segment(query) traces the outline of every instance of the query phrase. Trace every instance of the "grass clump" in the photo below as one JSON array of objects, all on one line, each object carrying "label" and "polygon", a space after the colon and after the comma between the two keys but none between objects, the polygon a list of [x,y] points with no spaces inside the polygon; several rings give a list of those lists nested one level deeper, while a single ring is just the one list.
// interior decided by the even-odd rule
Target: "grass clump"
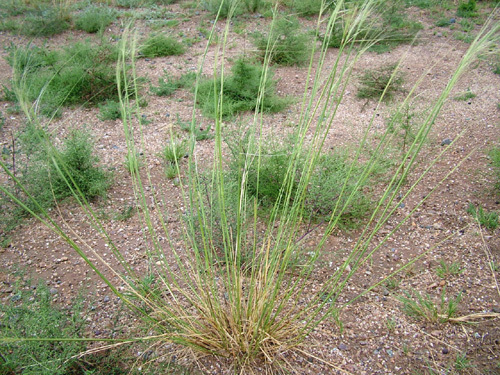
[{"label": "grass clump", "polygon": [[[242,11],[242,5],[240,1],[234,0],[203,0],[201,3],[202,8],[210,13],[214,16],[218,16],[220,18],[226,18],[234,16],[240,14]],[[251,6],[250,2],[251,0],[245,0],[244,4],[247,4]],[[252,0],[255,2],[258,4],[258,0]]]},{"label": "grass clump", "polygon": [[117,102],[112,100],[106,100],[106,102],[104,103],[99,103],[98,105],[100,112],[98,116],[100,120],[104,121],[108,120],[112,120],[121,119],[122,117],[122,113],[120,103]]},{"label": "grass clump", "polygon": [[402,85],[404,80],[401,74],[397,70],[397,66],[393,64],[374,70],[368,70],[360,79],[360,85],[358,88],[357,97],[363,99],[371,99],[376,100],[389,101],[393,99],[395,94],[403,91]]},{"label": "grass clump", "polygon": [[144,42],[139,51],[141,57],[151,58],[176,55],[180,55],[184,53],[185,47],[173,37],[162,34],[156,34],[148,37]]},{"label": "grass clump", "polygon": [[463,270],[458,262],[447,263],[443,260],[440,260],[439,265],[439,266],[436,270],[436,274],[441,278],[445,279],[449,276],[454,276],[459,274],[463,272]]},{"label": "grass clump", "polygon": [[253,35],[254,42],[262,58],[268,53],[270,54],[270,60],[277,65],[291,66],[295,65],[300,66],[306,64],[310,58],[312,38],[307,33],[303,32],[299,21],[296,17],[288,16],[283,16],[278,19],[269,32],[265,33],[258,32]]},{"label": "grass clump", "polygon": [[[84,319],[81,315],[81,303],[73,303],[71,315],[56,306],[52,303],[53,295],[49,289],[44,283],[40,282],[32,288],[29,284],[22,288],[18,288],[13,292],[9,302],[0,305],[0,312],[2,316],[2,323],[0,327],[0,336],[20,339],[18,341],[2,342],[0,365],[0,373],[5,374],[23,373],[21,374],[61,375],[71,373],[78,368],[77,364],[79,359],[75,357],[85,349],[85,345],[78,341],[61,341],[56,339],[78,339],[84,335],[85,324]],[[23,338],[38,338],[41,340],[27,341],[22,341]]]},{"label": "grass clump", "polygon": [[167,163],[174,164],[178,163],[179,160],[187,155],[188,155],[188,145],[186,141],[177,139],[173,139],[167,143],[163,150],[162,155],[163,158]]},{"label": "grass clump", "polygon": [[14,75],[12,86],[15,93],[23,96],[22,100],[37,101],[36,109],[45,115],[51,116],[59,112],[62,106],[99,103],[107,99],[115,99],[118,95],[118,89],[115,82],[116,76],[115,71],[116,55],[114,47],[106,43],[96,45],[89,42],[79,42],[58,50],[50,51],[45,48],[35,47],[11,47],[8,62],[13,67]]},{"label": "grass clump", "polygon": [[499,213],[493,211],[489,212],[485,211],[480,205],[477,209],[476,206],[471,203],[468,207],[466,211],[471,215],[472,215],[475,220],[477,220],[480,225],[488,229],[495,230],[499,225]]},{"label": "grass clump", "polygon": [[150,90],[154,94],[158,96],[169,96],[173,94],[177,89],[191,87],[194,83],[196,79],[196,74],[191,72],[184,74],[178,79],[173,78],[167,73],[165,73],[164,78],[158,78],[158,86],[151,86]]},{"label": "grass clump", "polygon": [[[499,146],[492,148],[489,152],[489,156],[491,160],[491,164],[493,168],[494,172],[495,180],[495,187],[497,190],[499,194],[500,192],[500,146]],[[500,108],[500,103],[499,105],[499,110]]]},{"label": "grass clump", "polygon": [[436,304],[431,296],[427,294],[423,295],[418,292],[410,293],[405,291],[405,296],[398,297],[398,300],[403,303],[403,311],[408,315],[418,320],[424,320],[433,323],[444,323],[455,317],[457,312],[458,306],[461,300],[461,292],[456,297],[447,299],[446,296],[446,288],[443,288],[438,304]]},{"label": "grass clump", "polygon": [[[277,96],[275,92],[275,82],[270,72],[268,72],[265,82],[261,83],[262,75],[265,73],[259,65],[255,65],[240,57],[234,64],[231,70],[231,74],[225,76],[223,82],[221,78],[204,80],[199,84],[196,98],[202,109],[205,115],[212,117],[219,111],[223,117],[229,117],[241,112],[250,111],[254,110],[268,112],[278,112],[287,107],[290,102],[289,99]],[[218,97],[222,89],[222,98]],[[220,103],[222,103],[222,107],[218,108]],[[261,94],[262,96],[261,100],[258,99]]]},{"label": "grass clump", "polygon": [[101,6],[91,5],[83,11],[74,17],[75,29],[82,30],[88,33],[96,33],[101,31],[109,25],[116,19],[116,15],[115,11],[109,8]]}]

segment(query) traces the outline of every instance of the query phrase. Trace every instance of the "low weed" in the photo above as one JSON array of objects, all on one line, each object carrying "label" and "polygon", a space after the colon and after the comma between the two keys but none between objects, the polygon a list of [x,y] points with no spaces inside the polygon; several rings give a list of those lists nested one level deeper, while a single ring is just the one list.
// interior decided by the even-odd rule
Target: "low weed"
[{"label": "low weed", "polygon": [[184,140],[174,138],[167,143],[163,150],[162,155],[163,159],[168,163],[176,165],[175,164],[182,158],[188,155],[188,143]]},{"label": "low weed", "polygon": [[265,0],[243,0],[243,6],[246,11],[252,13],[263,13],[267,10],[271,8],[271,3]]},{"label": "low weed", "polygon": [[173,37],[162,34],[153,34],[148,37],[143,43],[139,50],[140,57],[152,58],[157,57],[169,56],[176,55],[180,55],[184,53],[185,47]]},{"label": "low weed", "polygon": [[318,15],[321,11],[325,13],[330,5],[334,4],[334,1],[314,0],[291,0],[284,3],[292,8],[294,12],[300,16],[309,16]]},{"label": "low weed", "polygon": [[116,18],[116,13],[113,9],[102,6],[95,5],[91,5],[74,17],[75,29],[82,30],[88,33],[96,33],[101,31],[113,22]]},{"label": "low weed", "polygon": [[138,173],[140,168],[142,165],[142,161],[139,153],[137,152],[128,152],[125,158],[124,166],[129,173]]},{"label": "low weed", "polygon": [[360,79],[360,86],[358,87],[357,98],[370,99],[376,100],[389,101],[393,99],[395,94],[403,91],[402,85],[404,81],[402,74],[396,70],[396,65],[393,64],[387,65],[375,70],[368,70]]},{"label": "low weed", "polygon": [[255,45],[260,53],[260,57],[264,58],[265,54],[269,53],[272,62],[279,65],[290,66],[295,65],[300,66],[305,64],[309,61],[311,49],[312,38],[302,30],[299,20],[295,17],[289,16],[281,16],[273,27],[271,31],[266,33],[258,32],[253,35]]},{"label": "low weed", "polygon": [[190,133],[194,137],[196,141],[200,141],[214,138],[214,134],[211,131],[213,126],[209,125],[205,128],[201,127],[197,125],[191,121],[189,122],[185,122],[181,120],[177,113],[176,123],[182,130]]},{"label": "low weed", "polygon": [[37,37],[48,37],[60,34],[70,28],[70,17],[68,13],[63,12],[60,8],[52,6],[47,6],[40,8],[35,8],[27,12],[22,22],[15,22],[13,32],[25,35]]},{"label": "low weed", "polygon": [[467,213],[471,214],[474,219],[477,220],[480,225],[488,229],[495,230],[499,225],[499,213],[493,211],[489,212],[485,211],[480,205],[477,209],[475,205],[470,203],[467,209]]},{"label": "low weed", "polygon": [[443,260],[439,260],[439,265],[436,271],[437,276],[443,279],[445,279],[450,276],[454,276],[458,275],[463,272],[463,270],[458,262],[447,263]]},{"label": "low weed", "polygon": [[[497,193],[499,193],[500,195],[500,146],[496,146],[491,149],[488,154],[491,161],[491,165],[492,165],[495,182],[494,183],[495,188],[497,189]],[[500,103],[499,105],[499,110],[500,108]]]},{"label": "low weed", "polygon": [[[21,339],[18,341],[2,342],[0,365],[0,373],[5,374],[21,373],[25,374],[58,375],[68,374],[77,367],[77,355],[86,349],[83,342],[76,340],[85,334],[85,322],[81,312],[81,303],[77,302],[71,304],[72,308],[71,315],[56,306],[52,302],[54,296],[49,289],[42,281],[36,285],[20,287],[13,292],[9,302],[0,305],[0,311],[2,315],[2,323],[0,327],[0,336]],[[40,340],[23,341],[22,338],[40,338]],[[62,341],[56,339],[75,339],[75,341]]]},{"label": "low weed", "polygon": [[[255,65],[240,57],[234,64],[231,69],[231,73],[224,76],[223,83],[220,78],[202,80],[199,85],[196,99],[202,110],[205,115],[212,117],[219,111],[223,117],[230,117],[238,113],[253,110],[268,112],[279,112],[288,106],[290,99],[277,96],[275,92],[275,83],[271,72],[267,72],[266,82],[261,83],[263,71],[259,65]],[[218,96],[222,85],[222,101],[216,100],[216,96]],[[259,100],[261,85],[264,87],[261,100]],[[222,102],[222,108],[218,108],[220,102]]]},{"label": "low weed", "polygon": [[455,100],[460,101],[468,101],[478,96],[469,89],[467,89],[467,91],[454,97]]},{"label": "low weed", "polygon": [[189,73],[183,74],[180,78],[176,79],[172,78],[169,74],[165,72],[164,77],[158,79],[158,86],[150,86],[150,92],[158,96],[169,96],[173,94],[177,89],[191,87],[194,83],[196,79],[196,73]]},{"label": "low weed", "polygon": [[106,102],[104,103],[99,103],[98,105],[100,112],[98,116],[98,117],[101,121],[121,119],[122,117],[121,107],[119,103],[113,100],[106,100]]},{"label": "low weed", "polygon": [[461,293],[455,297],[446,299],[446,288],[443,288],[439,302],[437,306],[432,297],[427,294],[423,295],[418,292],[410,293],[405,291],[405,296],[399,296],[398,300],[403,303],[403,311],[410,316],[415,318],[418,320],[425,320],[431,323],[443,323],[448,321],[452,318],[456,316],[458,305],[461,300]]}]

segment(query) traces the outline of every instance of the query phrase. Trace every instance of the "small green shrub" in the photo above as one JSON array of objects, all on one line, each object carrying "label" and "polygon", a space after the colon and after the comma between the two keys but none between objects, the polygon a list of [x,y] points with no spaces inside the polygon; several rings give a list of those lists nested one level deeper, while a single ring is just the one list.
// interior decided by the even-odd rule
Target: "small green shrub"
[{"label": "small green shrub", "polygon": [[394,65],[388,65],[379,69],[373,70],[368,70],[360,79],[360,86],[358,87],[357,98],[370,99],[388,101],[394,97],[395,93],[403,91],[402,86],[404,81],[401,73],[395,72],[396,66]]},{"label": "small green shrub", "polygon": [[[304,217],[314,221],[327,221],[335,209],[343,211],[338,223],[338,227],[346,229],[355,228],[366,216],[372,209],[371,201],[365,192],[366,182],[358,185],[357,178],[364,167],[360,164],[354,163],[348,159],[348,154],[338,151],[333,153],[327,153],[321,156],[320,160],[310,179],[304,203],[303,212]],[[298,172],[293,180],[288,175],[292,146],[287,143],[280,146],[271,144],[263,147],[261,161],[255,159],[247,167],[247,189],[249,196],[256,198],[262,208],[271,208],[279,201],[285,206],[284,197],[285,192],[290,188],[291,194],[290,199],[293,200],[296,194],[297,183],[306,167],[302,161],[298,161]],[[241,150],[245,148],[245,141],[241,140],[239,145],[229,145],[233,156],[230,165],[230,178],[234,181],[240,180],[244,162]]]},{"label": "small green shrub", "polygon": [[127,8],[136,8],[144,6],[146,3],[146,1],[144,0],[115,0],[116,5],[120,7]]},{"label": "small green shrub", "polygon": [[118,95],[116,80],[115,64],[117,56],[115,47],[107,43],[96,45],[88,42],[79,42],[61,49],[50,51],[45,48],[33,47],[10,47],[8,61],[15,71],[14,76],[19,78],[11,84],[18,87],[29,101],[38,101],[38,107],[41,113],[50,116],[59,111],[62,106],[99,103],[107,99],[117,99]]},{"label": "small green shrub", "polygon": [[303,65],[309,61],[311,50],[312,38],[306,33],[302,31],[300,23],[296,17],[288,16],[284,16],[279,18],[272,27],[272,32],[264,33],[258,32],[253,34],[254,42],[262,58],[265,55],[269,45],[271,48],[271,61],[279,65],[291,66],[294,65]]},{"label": "small green shrub", "polygon": [[457,16],[466,18],[471,17],[475,17],[477,14],[477,7],[476,0],[469,0],[466,2],[460,2],[460,3],[457,10]]},{"label": "small green shrub", "polygon": [[480,205],[477,209],[471,202],[468,207],[466,211],[473,216],[473,218],[477,220],[481,226],[485,227],[492,230],[496,229],[499,225],[499,213],[493,211],[489,212],[485,211]]},{"label": "small green shrub", "polygon": [[98,105],[100,112],[98,116],[99,119],[103,121],[108,120],[112,120],[121,119],[122,117],[121,107],[120,103],[112,100],[106,100],[106,102],[104,103],[99,103]]},{"label": "small green shrub", "polygon": [[12,194],[25,204],[27,208],[12,204],[9,198],[4,196],[0,203],[4,208],[1,219],[4,227],[10,229],[16,226],[22,218],[29,215],[30,211],[38,213],[51,207],[57,202],[69,197],[75,192],[89,200],[99,197],[105,197],[107,190],[111,184],[111,175],[98,165],[99,159],[94,153],[94,147],[89,134],[83,131],[73,131],[64,141],[62,147],[58,149],[46,147],[48,136],[44,130],[34,125],[28,125],[24,132],[19,136],[19,152],[27,156],[21,158],[17,166],[19,180],[24,184],[27,193],[38,202],[37,206],[24,192],[13,189]]},{"label": "small green shrub", "polygon": [[163,34],[156,34],[148,37],[140,48],[140,56],[150,58],[183,54],[185,50],[184,46],[174,38]]},{"label": "small green shrub", "polygon": [[44,283],[40,281],[34,290],[28,285],[23,288],[19,288],[14,291],[9,302],[0,305],[0,312],[2,316],[2,324],[0,324],[0,336],[4,337],[31,338],[39,337],[45,339],[34,341],[2,342],[0,369],[1,374],[11,374],[20,373],[28,375],[62,375],[70,373],[79,360],[76,356],[85,350],[84,344],[80,341],[57,341],[57,339],[78,339],[84,335],[85,322],[81,314],[81,303],[72,303],[71,315],[56,306],[52,303],[53,295],[49,289]]},{"label": "small green shrub", "polygon": [[75,24],[75,28],[90,33],[96,33],[102,30],[110,24],[116,19],[116,15],[115,11],[109,8],[104,7],[100,6],[92,5],[87,8],[79,14],[74,18]]},{"label": "small green shrub", "polygon": [[326,7],[322,11],[325,12],[329,4],[333,2],[327,2],[324,0],[292,0],[290,4],[295,13],[301,16],[310,16],[319,14],[322,7]]},{"label": "small green shrub", "polygon": [[438,19],[435,24],[438,27],[446,27],[450,25],[451,24],[450,19],[449,17],[443,17],[439,19]]},{"label": "small green shrub", "polygon": [[[219,94],[219,92],[222,84],[223,106],[219,110],[223,117],[229,117],[241,112],[250,111],[255,109],[259,109],[265,112],[278,112],[282,110],[290,103],[289,99],[280,97],[275,94],[275,81],[273,80],[272,73],[268,71],[266,83],[265,81],[261,87],[261,77],[263,73],[263,69],[258,65],[253,65],[243,58],[239,58],[234,64],[231,70],[231,74],[224,77],[224,82],[219,78],[201,81],[198,87],[197,100],[204,114],[208,116],[214,117],[216,113],[215,105],[218,105],[219,100],[214,100],[214,96]],[[263,95],[261,103],[257,100],[261,91]]]},{"label": "small green shrub", "polygon": [[252,13],[263,13],[268,9],[270,8],[270,3],[265,0],[243,0],[243,5],[246,11]]}]

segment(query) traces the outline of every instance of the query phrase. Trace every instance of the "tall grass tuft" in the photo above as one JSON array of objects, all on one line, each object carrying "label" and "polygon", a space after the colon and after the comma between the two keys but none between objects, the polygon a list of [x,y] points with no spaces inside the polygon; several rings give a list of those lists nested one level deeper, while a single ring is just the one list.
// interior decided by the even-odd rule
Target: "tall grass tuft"
[{"label": "tall grass tuft", "polygon": [[[259,214],[261,208],[256,198],[262,188],[259,171],[268,156],[263,152],[265,119],[262,114],[266,104],[267,83],[270,76],[269,65],[275,53],[271,38],[264,52],[259,73],[259,89],[252,107],[247,145],[241,149],[236,190],[228,189],[226,150],[223,143],[226,91],[225,49],[230,22],[226,22],[211,76],[215,77],[210,87],[214,94],[209,104],[214,118],[214,151],[207,178],[200,170],[208,166],[199,164],[196,157],[189,158],[178,183],[183,202],[182,232],[177,237],[171,234],[162,209],[153,209],[145,188],[152,184],[148,169],[143,180],[140,174],[132,173],[134,191],[148,241],[147,268],[156,281],[154,287],[145,288],[142,278],[125,261],[119,244],[110,242],[127,278],[110,266],[107,271],[89,258],[99,250],[79,247],[44,211],[38,217],[68,242],[100,276],[108,286],[148,323],[159,341],[174,343],[197,353],[229,359],[235,372],[252,372],[252,366],[286,366],[285,354],[301,347],[322,321],[358,298],[341,303],[338,297],[354,275],[368,263],[372,256],[409,217],[404,217],[392,232],[374,244],[372,239],[422,179],[428,169],[401,193],[401,185],[416,160],[423,143],[453,86],[478,55],[486,53],[498,39],[499,23],[489,23],[472,44],[422,123],[401,164],[387,183],[344,263],[313,293],[308,292],[315,266],[327,238],[338,226],[341,218],[364,185],[391,139],[390,131],[384,134],[360,170],[354,167],[366,146],[373,119],[362,137],[339,189],[329,216],[321,228],[321,240],[307,251],[309,255],[298,270],[291,273],[304,232],[303,207],[314,172],[321,164],[324,142],[333,124],[354,67],[362,54],[370,47],[370,43],[353,46],[352,42],[369,21],[376,1],[368,0],[353,8],[346,9],[342,1],[337,1],[325,20],[319,14],[318,25],[327,29],[321,48],[314,45],[305,82],[312,82],[299,104],[300,116],[277,196],[268,214],[263,219]],[[129,99],[137,94],[127,75],[130,65],[134,73],[135,39],[126,30],[123,36],[117,68],[117,83],[128,150],[136,150],[135,143],[143,143],[140,126],[131,121],[129,108],[134,108]],[[325,64],[329,40],[340,16],[345,17],[344,37],[334,62]],[[201,60],[195,88],[194,117],[208,46],[215,37],[215,24]],[[99,228],[99,222],[78,191],[73,191],[89,214],[89,220]],[[250,193],[250,166],[256,166],[255,195]],[[106,276],[105,271],[119,277],[126,294]],[[20,184],[2,161],[4,172]],[[191,137],[190,156],[196,147],[195,137]],[[403,111],[414,89],[398,110]],[[178,157],[171,161],[179,172]],[[280,21],[274,18],[271,29]],[[155,196],[153,203],[160,203]],[[422,200],[414,209],[421,207]]]}]

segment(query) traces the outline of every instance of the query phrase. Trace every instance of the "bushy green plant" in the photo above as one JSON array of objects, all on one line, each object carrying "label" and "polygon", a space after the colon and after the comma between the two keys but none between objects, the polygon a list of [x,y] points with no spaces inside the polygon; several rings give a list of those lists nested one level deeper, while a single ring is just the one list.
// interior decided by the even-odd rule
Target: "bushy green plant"
[{"label": "bushy green plant", "polygon": [[469,17],[473,17],[477,15],[477,7],[476,0],[468,0],[467,2],[461,1],[458,7],[457,12],[457,16],[462,17],[468,18]]},{"label": "bushy green plant", "polygon": [[366,71],[364,75],[360,79],[360,86],[358,87],[357,98],[388,101],[392,99],[396,93],[402,91],[402,85],[404,81],[402,75],[396,70],[397,66],[393,64],[384,66],[379,69],[371,70]]},{"label": "bushy green plant", "polygon": [[121,119],[122,117],[121,107],[120,103],[117,102],[112,100],[106,100],[106,102],[104,103],[99,103],[98,105],[100,112],[98,116],[100,120],[104,121],[107,120],[112,120]]},{"label": "bushy green plant", "polygon": [[310,57],[312,40],[311,36],[302,30],[299,20],[295,17],[289,16],[281,16],[278,20],[272,27],[270,31],[266,33],[258,32],[253,34],[254,42],[262,58],[268,53],[272,62],[281,65],[289,66],[296,65],[300,66],[308,62]]},{"label": "bushy green plant", "polygon": [[500,216],[498,212],[490,211],[491,212],[485,211],[480,205],[477,209],[471,202],[468,207],[466,211],[473,216],[473,218],[477,220],[480,225],[489,229],[494,230],[500,225],[499,220]]},{"label": "bushy green plant", "polygon": [[[234,64],[229,75],[225,75],[223,82],[220,78],[203,80],[198,87],[196,99],[204,113],[208,116],[214,116],[219,110],[223,117],[229,117],[241,112],[255,110],[267,112],[278,112],[284,109],[291,101],[287,98],[283,98],[276,95],[275,90],[275,83],[271,72],[267,72],[265,82],[261,82],[262,76],[264,72],[260,66],[253,64],[240,57]],[[217,99],[222,86],[222,98],[221,102]],[[222,103],[222,107],[218,108],[219,104]],[[259,95],[263,96],[259,101]]]},{"label": "bushy green plant", "polygon": [[84,319],[81,315],[81,303],[73,303],[71,314],[52,304],[53,296],[48,287],[42,281],[32,290],[29,284],[23,288],[17,288],[8,302],[0,305],[0,312],[2,316],[2,324],[0,324],[0,336],[14,339],[10,342],[2,342],[0,362],[0,374],[11,374],[20,373],[30,375],[61,375],[70,373],[78,361],[77,355],[85,350],[85,345],[77,340],[73,341],[60,341],[66,339],[77,339],[82,337],[85,328]]},{"label": "bushy green plant", "polygon": [[116,17],[115,11],[113,9],[101,6],[91,5],[83,11],[74,17],[75,28],[90,33],[96,33],[102,30],[114,21]]},{"label": "bushy green plant", "polygon": [[185,49],[183,45],[171,36],[167,36],[163,34],[156,34],[148,37],[144,42],[139,51],[141,57],[145,57],[150,58],[175,55],[180,55],[184,53]]},{"label": "bushy green plant", "polygon": [[8,61],[14,70],[14,77],[12,84],[14,91],[19,92],[29,101],[37,101],[38,110],[47,115],[52,115],[59,110],[62,106],[102,102],[106,99],[116,99],[118,95],[118,87],[115,82],[116,76],[115,72],[116,50],[112,45],[105,43],[98,45],[87,42],[78,42],[70,46],[57,50],[50,51],[45,48],[35,47],[11,47]]},{"label": "bushy green plant", "polygon": [[[18,165],[19,179],[25,187],[23,191],[10,189],[11,198],[4,197],[2,203],[5,207],[4,226],[8,228],[15,226],[21,218],[31,213],[37,214],[51,207],[57,202],[74,195],[84,199],[91,200],[97,197],[104,197],[111,183],[111,175],[98,165],[99,159],[95,154],[93,144],[89,134],[83,131],[74,131],[65,139],[61,148],[48,147],[46,143],[50,141],[46,132],[38,126],[31,124],[20,137],[20,151],[27,156],[25,164]],[[14,199],[23,202],[23,206],[15,207],[10,203]],[[32,198],[36,199],[36,205]]]}]

